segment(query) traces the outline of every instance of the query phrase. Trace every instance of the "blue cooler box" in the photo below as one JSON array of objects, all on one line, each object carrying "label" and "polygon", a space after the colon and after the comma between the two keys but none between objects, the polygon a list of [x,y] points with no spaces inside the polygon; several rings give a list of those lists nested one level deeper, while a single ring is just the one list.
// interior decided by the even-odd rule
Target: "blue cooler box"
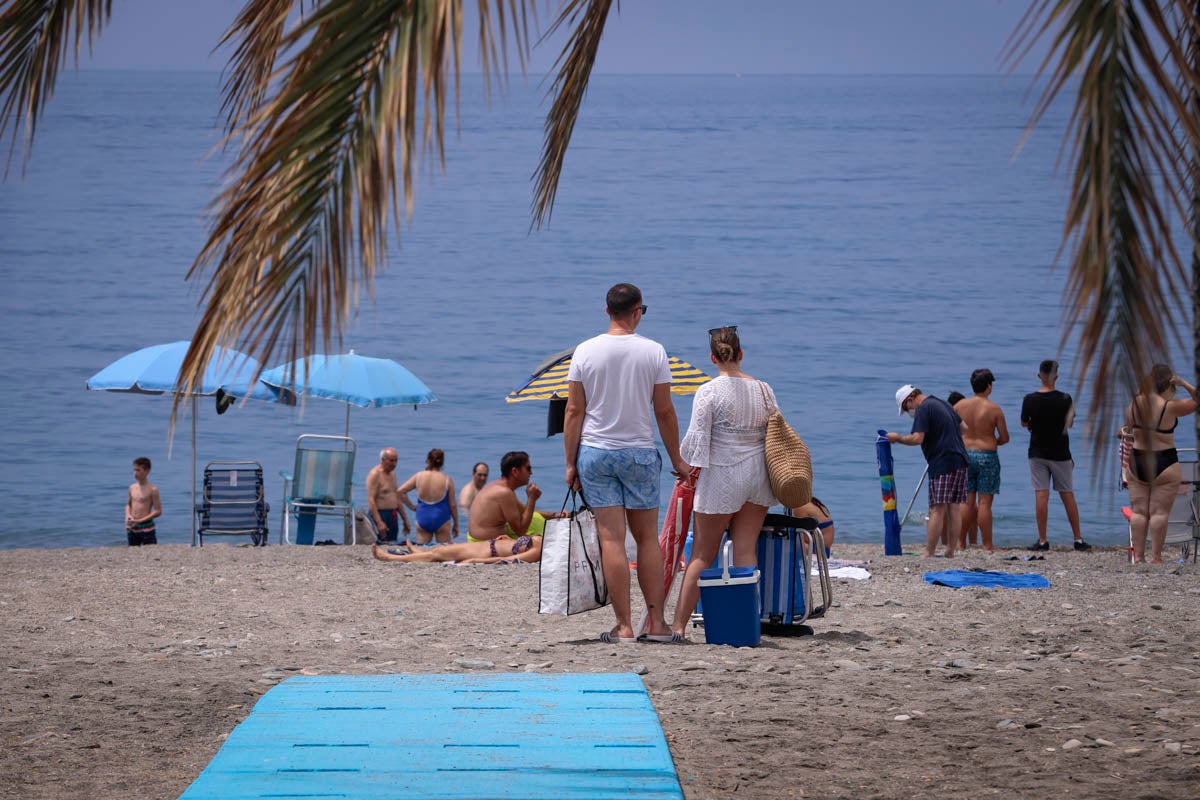
[{"label": "blue cooler box", "polygon": [[698,583],[702,602],[706,643],[728,645],[738,647],[759,645],[761,636],[759,593],[759,570],[755,567],[731,567],[731,542],[726,542],[721,553],[720,566],[701,571]]}]

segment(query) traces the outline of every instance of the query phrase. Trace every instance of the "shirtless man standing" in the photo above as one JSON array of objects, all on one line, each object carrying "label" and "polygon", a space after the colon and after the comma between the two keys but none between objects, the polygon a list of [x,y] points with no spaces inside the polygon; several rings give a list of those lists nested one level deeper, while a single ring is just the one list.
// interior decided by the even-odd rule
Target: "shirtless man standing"
[{"label": "shirtless man standing", "polygon": [[395,471],[398,461],[397,451],[392,448],[384,448],[380,455],[380,464],[372,468],[368,474],[366,485],[369,511],[377,527],[380,541],[393,543],[398,541],[399,526],[397,519],[402,523],[406,541],[411,530],[409,521],[401,503]]},{"label": "shirtless man standing", "polygon": [[1010,439],[1004,414],[999,405],[989,399],[995,378],[989,369],[976,369],[969,378],[975,396],[960,401],[953,407],[967,426],[963,436],[968,458],[967,501],[964,509],[962,530],[959,535],[959,546],[965,550],[969,538],[970,544],[976,544],[976,529],[980,532],[983,550],[994,551],[992,502],[1000,487],[1000,464],[997,452],[999,446],[1007,443]]},{"label": "shirtless man standing", "polygon": [[[502,537],[516,539],[527,534],[541,536],[545,520],[564,516],[556,512],[543,514],[535,511],[535,502],[541,495],[540,487],[529,481],[533,471],[528,454],[522,451],[515,451],[504,454],[500,464],[501,477],[487,485],[478,493],[471,507],[468,542],[486,541]],[[526,504],[521,504],[514,490],[526,485]]]}]

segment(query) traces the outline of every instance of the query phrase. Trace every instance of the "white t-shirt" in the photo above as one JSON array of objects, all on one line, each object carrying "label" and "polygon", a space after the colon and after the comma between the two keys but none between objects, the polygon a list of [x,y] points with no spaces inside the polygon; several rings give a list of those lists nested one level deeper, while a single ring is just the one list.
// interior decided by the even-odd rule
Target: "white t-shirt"
[{"label": "white t-shirt", "polygon": [[671,383],[669,363],[664,348],[657,342],[636,334],[614,335],[606,333],[585,341],[575,349],[568,373],[568,381],[580,381],[585,392],[586,407],[581,440],[582,445],[608,450],[657,447],[653,429],[653,395],[654,385]]}]

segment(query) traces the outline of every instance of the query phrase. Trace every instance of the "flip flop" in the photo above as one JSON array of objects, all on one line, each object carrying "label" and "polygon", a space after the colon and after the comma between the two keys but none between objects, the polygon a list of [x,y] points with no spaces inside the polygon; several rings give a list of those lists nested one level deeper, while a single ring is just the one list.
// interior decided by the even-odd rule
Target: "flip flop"
[{"label": "flip flop", "polygon": [[618,637],[613,635],[611,631],[604,631],[599,636],[599,640],[606,643],[618,643],[622,644],[635,643],[638,641],[636,637]]},{"label": "flip flop", "polygon": [[653,635],[651,634],[645,634],[639,639],[642,641],[657,643],[684,643],[687,641],[685,637],[677,632],[673,631],[668,634]]}]

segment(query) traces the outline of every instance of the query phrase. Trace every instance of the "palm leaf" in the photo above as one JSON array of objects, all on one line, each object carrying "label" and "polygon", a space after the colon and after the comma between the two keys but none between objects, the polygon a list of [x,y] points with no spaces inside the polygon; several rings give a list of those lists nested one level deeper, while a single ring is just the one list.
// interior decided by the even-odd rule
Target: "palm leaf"
[{"label": "palm leaf", "polygon": [[54,91],[59,67],[66,64],[71,51],[68,46],[73,38],[73,51],[76,65],[85,35],[89,50],[95,38],[111,16],[112,0],[14,0],[0,11],[0,97],[4,98],[0,110],[0,140],[11,131],[10,163],[19,141],[23,143],[26,162],[30,154],[38,121]]},{"label": "palm leaf", "polygon": [[1165,10],[1159,3],[1112,0],[1040,0],[1032,5],[1009,43],[1008,58],[1015,66],[1038,41],[1049,38],[1051,46],[1038,72],[1048,79],[1029,122],[1031,129],[1073,80],[1079,80],[1064,146],[1073,169],[1060,256],[1069,252],[1063,342],[1078,334],[1080,386],[1089,377],[1093,388],[1088,405],[1088,430],[1098,465],[1106,463],[1120,410],[1154,362],[1163,359],[1172,340],[1178,341],[1190,282],[1174,238],[1177,224],[1189,221],[1192,207],[1189,154],[1200,140],[1200,121],[1189,110],[1189,92],[1200,86],[1200,78],[1181,44],[1198,21],[1186,2]]},{"label": "palm leaf", "polygon": [[[391,223],[398,237],[402,222],[400,192],[405,212],[411,212],[415,190],[414,175],[420,153],[435,153],[444,164],[445,102],[450,79],[458,98],[462,0],[395,0],[391,2],[334,0],[318,3],[288,30],[281,29],[289,4],[281,0],[251,0],[226,38],[239,43],[226,82],[227,141],[241,143],[227,186],[216,201],[210,236],[188,275],[211,272],[205,292],[206,305],[180,376],[186,388],[195,384],[218,344],[234,342],[265,364],[329,349],[348,321],[361,283],[369,288],[384,260]],[[478,0],[486,82],[505,52],[510,35],[524,59],[532,0]],[[273,67],[276,53],[292,54],[281,67]]]},{"label": "palm leaf", "polygon": [[612,0],[570,0],[546,35],[551,37],[562,25],[573,25],[573,32],[556,62],[558,73],[550,91],[555,96],[545,124],[544,147],[537,173],[533,212],[534,224],[539,227],[549,222],[566,153],[588,84]]}]

